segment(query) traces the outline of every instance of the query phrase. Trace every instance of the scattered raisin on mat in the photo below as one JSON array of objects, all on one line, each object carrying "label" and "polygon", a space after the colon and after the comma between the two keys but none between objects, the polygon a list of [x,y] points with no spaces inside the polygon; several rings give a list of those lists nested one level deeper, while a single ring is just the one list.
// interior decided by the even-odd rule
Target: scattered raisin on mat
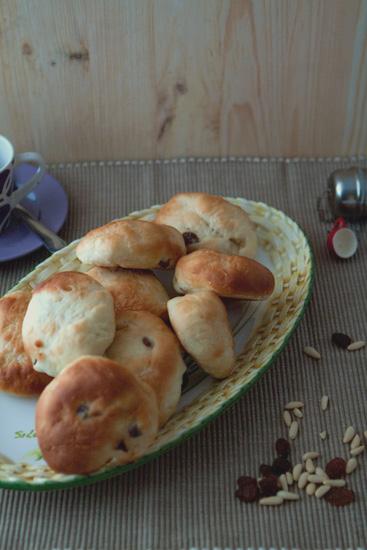
[{"label": "scattered raisin on mat", "polygon": [[347,349],[350,344],[352,343],[352,339],[347,335],[342,333],[333,333],[331,339],[333,344],[340,348],[345,349]]},{"label": "scattered raisin on mat", "polygon": [[355,495],[353,491],[345,487],[332,487],[326,494],[324,498],[328,503],[334,506],[345,506],[351,504],[355,499]]},{"label": "scattered raisin on mat", "polygon": [[290,450],[290,446],[289,442],[285,439],[283,438],[279,438],[275,443],[275,448],[278,456],[286,458],[289,456]]},{"label": "scattered raisin on mat", "polygon": [[266,464],[261,464],[259,470],[260,474],[264,477],[268,477],[273,475],[273,470],[271,466]]},{"label": "scattered raisin on mat", "polygon": [[287,472],[291,470],[291,463],[286,458],[282,457],[277,457],[273,462],[272,467],[273,473],[278,476]]},{"label": "scattered raisin on mat", "polygon": [[242,502],[253,502],[257,500],[259,495],[259,491],[257,486],[249,485],[248,485],[236,490],[235,495]]},{"label": "scattered raisin on mat", "polygon": [[188,245],[199,242],[199,238],[198,237],[195,233],[191,232],[184,232],[183,235],[184,240],[186,245]]},{"label": "scattered raisin on mat", "polygon": [[259,495],[259,491],[256,479],[248,476],[241,476],[237,481],[239,488],[236,490],[235,495],[241,502],[253,502],[257,500]]},{"label": "scattered raisin on mat", "polygon": [[329,461],[326,466],[325,471],[327,475],[328,475],[330,479],[337,479],[344,478],[346,475],[346,462],[343,458],[337,457],[335,457],[335,458]]},{"label": "scattered raisin on mat", "polygon": [[275,496],[279,489],[278,485],[278,481],[277,477],[273,475],[262,479],[259,482],[259,487],[261,496]]},{"label": "scattered raisin on mat", "polygon": [[257,487],[257,481],[255,478],[248,476],[240,476],[237,481],[238,486],[241,487],[247,485],[256,485]]}]

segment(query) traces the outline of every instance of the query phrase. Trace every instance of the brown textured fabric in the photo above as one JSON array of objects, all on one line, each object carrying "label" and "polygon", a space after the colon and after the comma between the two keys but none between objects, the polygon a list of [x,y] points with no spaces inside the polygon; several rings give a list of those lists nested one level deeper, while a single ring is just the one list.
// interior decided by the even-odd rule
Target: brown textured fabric
[{"label": "brown textured fabric", "polygon": [[[299,459],[304,451],[316,449],[322,451],[321,463],[337,455],[347,456],[347,448],[340,442],[344,428],[351,423],[361,431],[367,429],[367,388],[366,349],[353,353],[336,350],[330,343],[331,333],[337,330],[346,332],[358,340],[366,337],[367,297],[365,283],[367,268],[366,229],[361,230],[359,251],[355,257],[346,262],[331,259],[325,248],[327,226],[319,223],[315,202],[325,187],[328,174],[338,167],[356,164],[367,167],[367,159],[297,161],[267,160],[218,160],[139,163],[89,163],[50,167],[50,171],[63,183],[70,199],[70,214],[61,235],[68,241],[80,236],[92,227],[128,213],[166,200],[177,191],[204,191],[262,201],[281,209],[297,221],[305,230],[314,248],[316,267],[315,289],[312,302],[302,322],[286,348],[266,375],[228,411],[193,438],[153,462],[120,477],[88,487],[66,491],[34,494],[0,491],[0,549],[133,549],[170,550],[194,548],[299,548],[303,550],[365,547],[367,539],[367,455],[359,457],[360,467],[349,478],[350,487],[357,492],[356,504],[339,509],[303,493],[301,501],[274,508],[240,504],[234,497],[236,479],[241,473],[256,474],[259,463],[270,461],[274,454],[272,446],[277,436],[287,435],[281,416],[282,405],[290,399],[301,399],[306,403],[300,436],[292,447],[293,457]],[[1,292],[4,292],[46,256],[46,252],[40,251],[26,258],[0,265]],[[322,360],[316,363],[302,354],[303,345],[313,345],[322,352]],[[328,412],[319,413],[319,399],[324,393],[330,396]],[[328,430],[329,438],[322,443],[318,432]]]}]

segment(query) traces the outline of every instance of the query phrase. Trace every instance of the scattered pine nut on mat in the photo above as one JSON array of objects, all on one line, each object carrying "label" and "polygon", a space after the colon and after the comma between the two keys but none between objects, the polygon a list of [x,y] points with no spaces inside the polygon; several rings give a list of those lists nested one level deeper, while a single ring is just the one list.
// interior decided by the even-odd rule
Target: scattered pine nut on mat
[{"label": "scattered pine nut on mat", "polygon": [[305,346],[303,351],[304,351],[305,354],[312,358],[316,360],[320,360],[321,359],[321,355],[314,347],[310,346]]}]

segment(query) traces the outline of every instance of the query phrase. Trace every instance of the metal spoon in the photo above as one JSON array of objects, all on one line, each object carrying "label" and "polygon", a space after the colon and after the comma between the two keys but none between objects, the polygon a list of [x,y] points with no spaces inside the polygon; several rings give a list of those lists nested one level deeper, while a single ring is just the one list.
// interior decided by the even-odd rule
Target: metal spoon
[{"label": "metal spoon", "polygon": [[53,253],[65,247],[67,243],[56,234],[52,231],[46,227],[38,220],[27,210],[19,204],[13,207],[12,214],[22,221],[34,232],[40,237],[44,245],[49,251],[49,252]]}]

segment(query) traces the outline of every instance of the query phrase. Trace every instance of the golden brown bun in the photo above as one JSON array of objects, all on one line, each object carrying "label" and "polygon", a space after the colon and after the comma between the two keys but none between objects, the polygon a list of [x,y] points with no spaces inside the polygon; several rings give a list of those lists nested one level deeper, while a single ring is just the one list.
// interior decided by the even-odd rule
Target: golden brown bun
[{"label": "golden brown bun", "polygon": [[23,319],[31,297],[31,293],[24,291],[18,291],[3,297],[0,301],[0,389],[12,393],[20,395],[36,395],[42,392],[44,388],[52,379],[45,374],[36,372],[33,367],[31,359],[25,352],[22,339],[22,327]]},{"label": "golden brown bun", "polygon": [[93,267],[87,274],[104,286],[112,295],[114,302],[117,329],[121,326],[120,318],[125,312],[130,310],[137,311],[148,311],[160,317],[165,317],[167,312],[167,302],[169,298],[167,293],[164,287],[153,273],[149,271],[137,270],[132,270],[117,268]]},{"label": "golden brown bun", "polygon": [[189,294],[169,300],[168,307],[169,319],[182,345],[185,349],[205,371],[217,378],[223,378],[229,375],[233,369],[235,361],[234,348],[234,342],[230,327],[226,309],[220,298],[212,291],[198,291],[193,294]]},{"label": "golden brown bun", "polygon": [[172,227],[139,220],[118,220],[97,228],[87,233],[81,240],[77,246],[76,253],[81,262],[104,267],[120,267],[136,269],[170,269],[174,267],[179,257],[186,253],[186,248],[182,235]]},{"label": "golden brown bun", "polygon": [[34,367],[37,371],[44,372],[51,376],[56,376],[72,361],[83,355],[103,355],[108,346],[112,343],[115,333],[115,316],[112,296],[102,285],[84,273],[64,271],[53,275],[36,287],[28,306],[24,319],[22,329],[22,336],[25,349],[32,359]]},{"label": "golden brown bun", "polygon": [[123,464],[135,460],[145,452],[156,436],[158,425],[158,415],[156,399],[152,390],[134,375],[130,369],[105,358],[93,356],[85,356],[76,360],[51,382],[40,396],[36,410],[36,432],[40,448],[44,458],[50,467],[56,471],[68,474],[87,474],[97,470],[107,464]]},{"label": "golden brown bun", "polygon": [[222,254],[212,250],[202,249],[181,258],[177,264],[174,279],[174,287],[179,294],[194,292],[198,290],[211,290],[220,296],[252,300],[264,299],[271,295],[274,289],[275,282],[273,274],[265,267],[257,261],[241,256],[231,256]]},{"label": "golden brown bun", "polygon": [[159,411],[159,417],[160,425],[163,425],[174,412],[181,394],[182,376],[186,369],[181,354],[178,340],[174,334],[160,318],[146,311],[128,311],[120,316],[120,329],[116,333],[115,339],[106,353],[109,358],[133,368],[134,372],[152,388],[156,393]]},{"label": "golden brown bun", "polygon": [[158,212],[156,222],[173,226],[182,233],[189,253],[199,249],[210,249],[227,254],[241,255],[252,258],[256,255],[257,243],[255,228],[246,212],[240,207],[229,202],[222,197],[200,192],[180,193],[172,197]]}]

